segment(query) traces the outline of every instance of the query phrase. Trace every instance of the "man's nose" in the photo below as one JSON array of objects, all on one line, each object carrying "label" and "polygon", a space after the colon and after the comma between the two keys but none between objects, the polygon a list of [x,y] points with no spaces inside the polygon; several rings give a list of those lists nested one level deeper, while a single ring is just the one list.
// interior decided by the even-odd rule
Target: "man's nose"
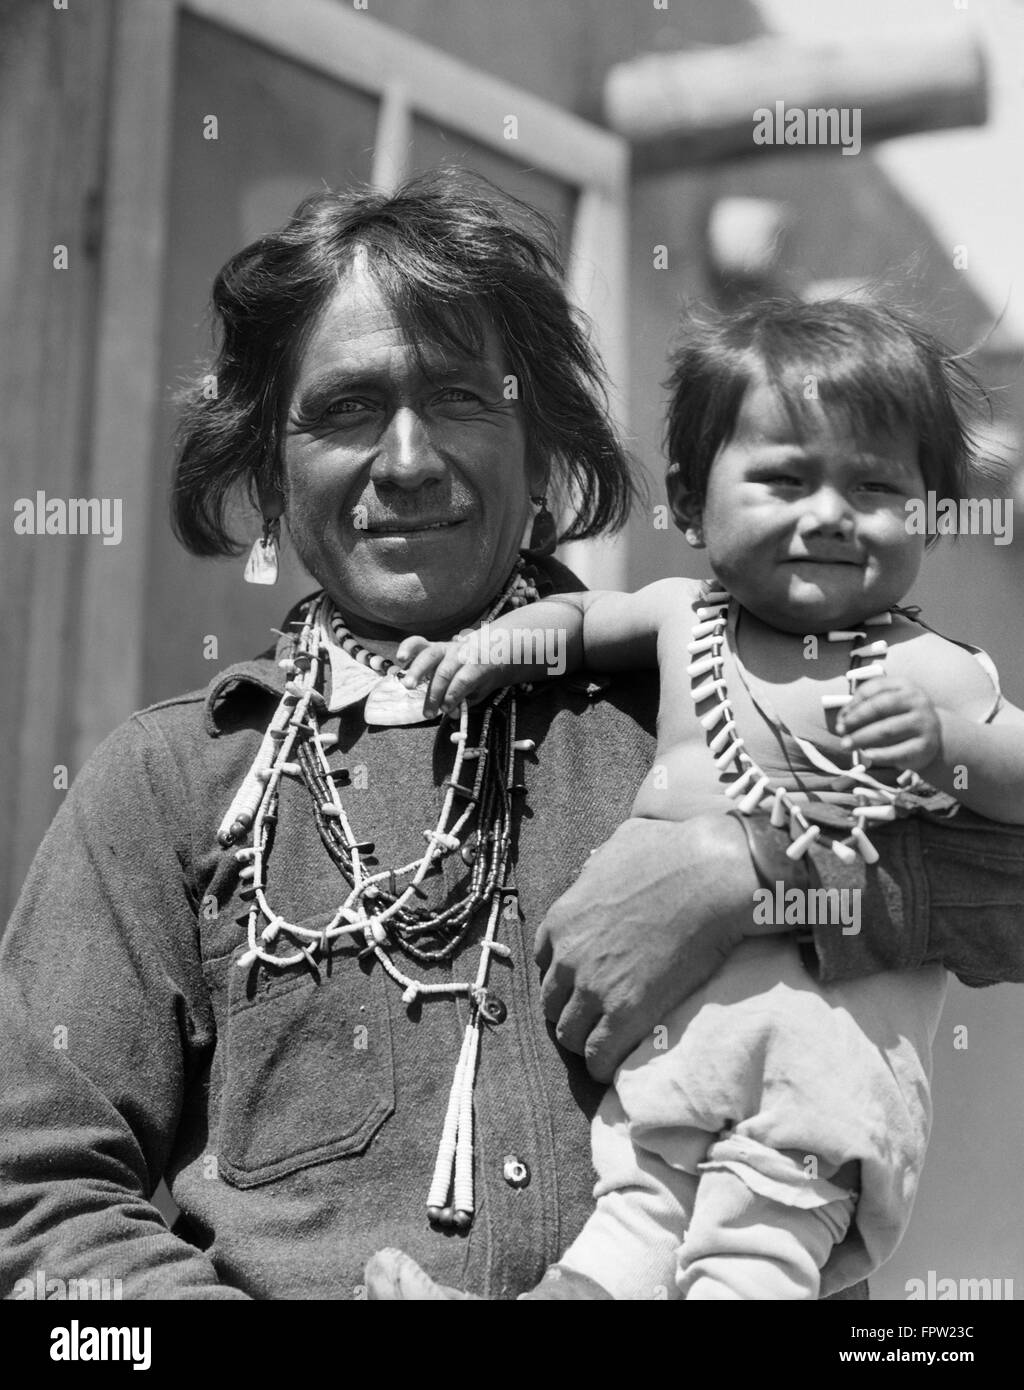
[{"label": "man's nose", "polygon": [[834,487],[820,487],[805,499],[799,526],[800,532],[809,533],[821,531],[831,535],[846,537],[852,533],[854,520],[852,508],[844,494]]},{"label": "man's nose", "polygon": [[380,443],[379,451],[371,470],[371,476],[379,483],[389,483],[408,489],[415,489],[428,480],[442,477],[445,471],[445,463],[433,444],[425,424],[415,410],[402,406],[394,412]]}]

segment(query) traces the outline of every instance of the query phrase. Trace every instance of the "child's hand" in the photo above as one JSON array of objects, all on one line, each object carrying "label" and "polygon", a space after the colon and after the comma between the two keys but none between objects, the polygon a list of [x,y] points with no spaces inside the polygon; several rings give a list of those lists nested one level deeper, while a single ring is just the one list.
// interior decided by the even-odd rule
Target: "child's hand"
[{"label": "child's hand", "polygon": [[456,714],[462,701],[477,702],[503,684],[503,668],[479,660],[481,653],[471,634],[468,638],[432,642],[420,636],[407,637],[396,651],[396,664],[406,667],[398,678],[410,690],[420,685],[428,686],[423,708],[425,716],[432,717],[441,710],[450,715]]},{"label": "child's hand", "polygon": [[844,748],[857,750],[865,763],[895,766],[921,772],[942,754],[942,737],[939,716],[930,698],[919,686],[899,677],[883,676],[865,682],[851,701],[841,709],[836,724]]}]

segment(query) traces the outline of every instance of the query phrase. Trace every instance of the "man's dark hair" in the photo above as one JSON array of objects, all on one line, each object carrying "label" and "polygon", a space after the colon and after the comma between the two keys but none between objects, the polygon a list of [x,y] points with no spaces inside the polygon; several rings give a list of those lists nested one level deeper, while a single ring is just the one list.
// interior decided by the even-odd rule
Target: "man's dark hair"
[{"label": "man's dark hair", "polygon": [[230,532],[224,515],[231,495],[241,489],[255,505],[259,493],[282,492],[282,438],[291,391],[304,345],[360,246],[366,249],[367,267],[388,306],[412,339],[475,354],[481,351],[488,324],[493,326],[518,389],[528,456],[549,462],[553,491],[573,508],[563,539],[580,539],[622,527],[636,492],[628,460],[609,422],[604,369],[589,337],[587,321],[566,300],[553,226],[546,217],[476,174],[442,168],[409,181],[392,194],[367,189],[317,193],[304,199],[284,228],[261,237],[228,260],[213,282],[212,307],[220,332],[216,360],[208,369],[216,378],[216,399],[206,399],[198,378],[183,391],[171,512],[175,533],[188,550],[201,555],[236,554],[243,546]]},{"label": "man's dark hair", "polygon": [[665,387],[672,392],[665,433],[669,495],[678,516],[692,500],[703,502],[712,465],[721,447],[731,439],[745,393],[752,382],[762,380],[771,386],[796,420],[815,400],[844,412],[853,435],[883,432],[908,426],[918,440],[918,460],[927,488],[946,498],[965,494],[975,448],[965,420],[984,399],[984,392],[969,369],[941,341],[905,315],[881,304],[839,299],[805,302],[797,299],[779,298],[759,301],[727,314],[692,315],[684,325],[682,346],[671,357],[673,372]]}]

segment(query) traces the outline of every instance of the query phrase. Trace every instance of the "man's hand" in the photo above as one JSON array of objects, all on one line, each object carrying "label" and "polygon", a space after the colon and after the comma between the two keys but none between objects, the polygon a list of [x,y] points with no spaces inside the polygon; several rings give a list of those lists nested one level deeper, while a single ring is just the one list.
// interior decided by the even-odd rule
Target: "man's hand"
[{"label": "man's hand", "polygon": [[609,1082],[620,1062],[674,1007],[704,983],[752,928],[754,891],[759,886],[742,829],[731,816],[710,814],[683,823],[628,819],[588,861],[576,883],[552,906],[537,932],[535,956],[545,975],[543,994],[546,1015],[556,1026],[557,1039],[568,1049],[583,1054],[593,1077]]},{"label": "man's hand", "polygon": [[843,748],[856,749],[865,763],[900,767],[920,772],[929,766],[942,754],[942,741],[940,720],[932,700],[920,687],[903,678],[884,676],[865,682],[851,701],[841,710],[836,723],[837,732],[843,735]]},{"label": "man's hand", "polygon": [[436,1283],[408,1254],[393,1248],[386,1248],[372,1256],[365,1267],[365,1278],[368,1301],[444,1301],[477,1299],[475,1295]]}]

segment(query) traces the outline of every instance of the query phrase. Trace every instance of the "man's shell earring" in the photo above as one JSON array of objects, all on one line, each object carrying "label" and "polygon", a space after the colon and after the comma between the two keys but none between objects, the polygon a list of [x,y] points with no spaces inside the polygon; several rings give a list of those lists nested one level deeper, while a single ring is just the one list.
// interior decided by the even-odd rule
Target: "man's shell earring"
[{"label": "man's shell earring", "polygon": [[279,569],[278,564],[278,544],[280,533],[280,516],[270,516],[264,515],[262,535],[255,541],[249,554],[244,573],[245,581],[252,584],[272,585],[277,582]]},{"label": "man's shell earring", "polygon": [[537,559],[552,555],[557,547],[557,530],[554,517],[548,508],[546,494],[530,496],[530,500],[536,509],[527,543],[521,548],[521,552],[526,558]]}]

